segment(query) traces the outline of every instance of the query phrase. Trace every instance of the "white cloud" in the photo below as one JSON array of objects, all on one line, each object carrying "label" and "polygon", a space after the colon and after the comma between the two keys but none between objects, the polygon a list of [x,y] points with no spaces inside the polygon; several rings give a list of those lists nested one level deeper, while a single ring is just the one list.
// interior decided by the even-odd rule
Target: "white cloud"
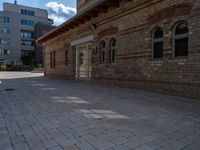
[{"label": "white cloud", "polygon": [[76,9],[74,8],[69,7],[64,5],[65,4],[54,2],[48,2],[46,5],[47,11],[48,9],[49,17],[50,18],[54,20],[54,24],[57,25],[59,25],[70,18],[76,14]]}]

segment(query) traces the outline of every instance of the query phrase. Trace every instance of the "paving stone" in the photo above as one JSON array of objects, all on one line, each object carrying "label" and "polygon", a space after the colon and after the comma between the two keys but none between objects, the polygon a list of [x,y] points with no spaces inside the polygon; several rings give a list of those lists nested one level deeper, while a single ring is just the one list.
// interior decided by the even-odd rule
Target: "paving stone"
[{"label": "paving stone", "polygon": [[55,147],[48,148],[48,150],[62,150],[64,149],[59,146],[55,146]]},{"label": "paving stone", "polygon": [[39,149],[44,148],[44,146],[42,142],[38,141],[28,141],[28,144],[31,149]]},{"label": "paving stone", "polygon": [[[141,150],[151,149],[164,150],[199,150],[200,134],[200,105],[199,101],[193,99],[152,93],[143,91],[107,86],[84,82],[77,82],[59,79],[55,79],[39,77],[35,74],[21,72],[3,73],[3,78],[9,78],[9,80],[1,79],[2,73],[0,71],[0,78],[2,82],[0,88],[4,89],[10,87],[16,89],[10,93],[0,90],[0,150],[24,150],[28,149],[33,150],[41,150],[45,149],[56,150],[70,149],[79,150],[128,150],[132,149]],[[43,88],[53,88],[54,90],[44,90]],[[16,77],[23,77],[18,79],[13,79]]]},{"label": "paving stone", "polygon": [[10,139],[8,138],[0,138],[0,145],[3,144],[9,144],[10,143]]},{"label": "paving stone", "polygon": [[82,150],[80,148],[74,145],[70,145],[72,146],[68,146],[64,147],[64,150]]},{"label": "paving stone", "polygon": [[82,150],[96,150],[96,148],[91,144],[86,141],[83,141],[77,144],[77,146]]},{"label": "paving stone", "polygon": [[60,146],[65,147],[71,145],[77,144],[79,141],[76,139],[61,139],[63,140],[58,140],[59,145],[62,145]]},{"label": "paving stone", "polygon": [[53,138],[57,138],[58,136],[58,138],[63,136],[63,134],[57,130],[56,131],[55,130],[51,131],[46,135],[45,134],[46,138],[50,139]]},{"label": "paving stone", "polygon": [[6,134],[4,135],[8,134],[8,131],[5,129],[1,130],[0,129],[0,134]]},{"label": "paving stone", "polygon": [[134,150],[155,150],[155,149],[147,145],[143,145],[139,147]]},{"label": "paving stone", "polygon": [[46,148],[50,148],[53,147],[58,146],[58,143],[53,139],[47,139],[49,140],[44,140],[42,141],[44,145]]},{"label": "paving stone", "polygon": [[15,150],[29,150],[28,144],[26,143],[18,143],[20,144],[15,144],[13,145],[14,149]]},{"label": "paving stone", "polygon": [[199,150],[200,148],[200,142],[196,143],[195,143],[188,146],[182,149],[185,150]]},{"label": "paving stone", "polygon": [[11,143],[14,144],[12,145],[21,143],[25,142],[25,140],[23,136],[13,136],[15,137],[11,137]]},{"label": "paving stone", "polygon": [[11,144],[7,143],[5,144],[0,144],[0,150],[13,150],[13,148]]}]

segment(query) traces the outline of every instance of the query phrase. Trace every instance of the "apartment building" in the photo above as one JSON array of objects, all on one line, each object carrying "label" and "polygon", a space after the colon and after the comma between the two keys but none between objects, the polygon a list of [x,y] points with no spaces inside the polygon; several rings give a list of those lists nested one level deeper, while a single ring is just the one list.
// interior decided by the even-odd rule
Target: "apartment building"
[{"label": "apartment building", "polygon": [[200,0],[77,0],[78,14],[38,40],[45,46],[45,75],[50,76],[63,77],[74,80],[88,80],[94,82],[99,82],[107,84],[113,84],[121,86],[154,91],[164,93],[187,96],[200,97],[200,46],[199,42],[200,36]]},{"label": "apartment building", "polygon": [[21,59],[20,61],[21,56],[25,55],[27,56],[31,56],[34,63],[34,57],[35,53],[34,44],[35,43],[34,36],[34,27],[37,23],[41,23],[46,24],[51,26],[54,22],[52,20],[48,19],[48,15],[47,10],[36,8],[19,5],[18,6],[16,0],[14,4],[10,3],[3,3],[3,9],[0,13],[0,62],[2,63],[9,64],[14,63],[12,64],[20,65],[21,63]]}]

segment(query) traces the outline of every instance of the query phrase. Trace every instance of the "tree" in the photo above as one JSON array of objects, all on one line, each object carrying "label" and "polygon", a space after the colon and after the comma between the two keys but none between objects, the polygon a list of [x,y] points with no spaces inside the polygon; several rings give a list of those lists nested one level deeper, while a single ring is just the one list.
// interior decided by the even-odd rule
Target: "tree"
[{"label": "tree", "polygon": [[31,65],[32,63],[32,56],[28,56],[24,55],[22,57],[21,55],[21,60],[24,66],[25,65]]}]

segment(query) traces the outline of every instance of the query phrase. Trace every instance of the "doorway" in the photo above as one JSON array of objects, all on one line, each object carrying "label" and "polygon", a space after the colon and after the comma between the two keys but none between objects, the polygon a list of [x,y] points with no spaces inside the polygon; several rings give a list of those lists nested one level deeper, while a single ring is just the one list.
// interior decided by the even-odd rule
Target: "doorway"
[{"label": "doorway", "polygon": [[86,44],[77,45],[76,48],[76,80],[87,80],[91,79],[91,43],[84,43]]}]

